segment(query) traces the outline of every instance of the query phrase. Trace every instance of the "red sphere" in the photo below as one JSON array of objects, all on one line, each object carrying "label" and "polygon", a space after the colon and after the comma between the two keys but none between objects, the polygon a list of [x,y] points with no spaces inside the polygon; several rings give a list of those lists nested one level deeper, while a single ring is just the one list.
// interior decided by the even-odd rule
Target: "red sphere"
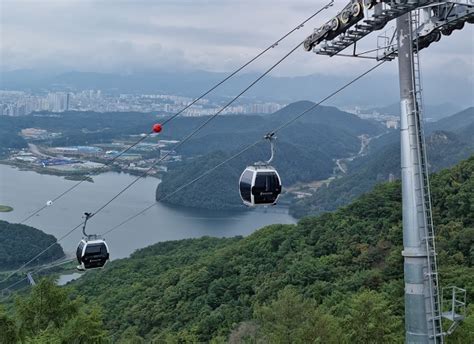
[{"label": "red sphere", "polygon": [[162,131],[162,125],[158,123],[156,124],[154,124],[153,127],[153,131],[154,133],[158,133]]}]

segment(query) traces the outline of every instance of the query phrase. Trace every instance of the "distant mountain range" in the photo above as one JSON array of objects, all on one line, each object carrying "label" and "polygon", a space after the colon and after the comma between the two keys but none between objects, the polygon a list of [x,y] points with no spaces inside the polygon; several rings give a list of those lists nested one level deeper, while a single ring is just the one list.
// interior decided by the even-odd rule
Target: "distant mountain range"
[{"label": "distant mountain range", "polygon": [[[161,71],[126,75],[85,72],[50,72],[31,70],[20,70],[2,73],[0,79],[0,89],[9,90],[69,90],[100,89],[108,92],[127,93],[157,93],[172,94],[195,97],[201,94],[229,74],[200,71],[179,72]],[[314,75],[292,77],[279,77],[269,76],[265,78],[248,92],[245,97],[261,100],[272,101],[292,102],[302,99],[307,99],[315,101],[321,99],[353,78],[357,74],[344,76]],[[398,102],[399,96],[398,79],[396,75],[376,73],[361,79],[357,84],[349,88],[331,101],[332,104],[339,106],[358,105],[372,107],[378,107]],[[456,87],[439,87],[439,85],[454,84],[454,80],[441,79],[437,76],[427,77],[425,79],[425,99],[430,103],[448,101],[461,106],[455,110],[472,105],[472,84],[460,85],[456,78]],[[235,77],[212,93],[209,97],[229,97],[235,95],[257,77],[257,74],[243,74]],[[446,113],[443,108],[437,112]]]}]

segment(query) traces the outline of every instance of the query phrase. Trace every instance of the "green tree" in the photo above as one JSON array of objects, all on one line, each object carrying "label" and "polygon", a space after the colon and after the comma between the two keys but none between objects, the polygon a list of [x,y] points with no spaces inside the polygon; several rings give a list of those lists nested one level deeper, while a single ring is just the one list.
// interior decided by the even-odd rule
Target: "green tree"
[{"label": "green tree", "polygon": [[140,336],[138,335],[137,330],[135,327],[129,327],[123,333],[118,341],[118,344],[141,344],[145,343],[144,339]]},{"label": "green tree", "polygon": [[109,342],[107,332],[103,327],[101,311],[97,307],[87,308],[80,299],[73,300],[69,297],[67,289],[56,286],[53,281],[46,279],[42,279],[32,290],[30,294],[24,297],[17,297],[15,307],[15,317],[18,324],[20,336],[28,343],[68,344],[103,343]]},{"label": "green tree", "polygon": [[270,343],[339,343],[344,342],[344,338],[336,321],[333,317],[318,310],[314,302],[303,298],[293,287],[287,287],[280,292],[277,299],[268,305],[264,306],[256,306],[255,315],[259,322],[263,334]]},{"label": "green tree", "polygon": [[14,320],[9,317],[4,311],[2,307],[0,307],[0,344],[10,344],[19,342],[18,330]]},{"label": "green tree", "polygon": [[468,308],[467,317],[462,321],[460,326],[455,329],[454,333],[450,336],[448,338],[449,343],[458,344],[469,344],[474,343],[474,305],[470,305]]},{"label": "green tree", "polygon": [[344,328],[348,334],[351,342],[363,344],[392,343],[403,343],[403,329],[401,317],[394,315],[385,297],[381,294],[374,291],[362,291],[351,298],[346,308],[348,313],[344,320]]},{"label": "green tree", "polygon": [[69,343],[74,344],[81,344],[94,343],[98,344],[103,343],[108,343],[109,341],[107,333],[103,328],[102,320],[102,315],[99,309],[95,307],[88,311],[86,311],[84,307],[62,327],[60,333],[61,343],[65,344]]},{"label": "green tree", "polygon": [[52,280],[43,279],[34,287],[29,295],[23,298],[16,298],[16,313],[21,332],[26,336],[35,335],[47,329],[51,325],[56,328],[60,327],[77,313],[79,308],[79,302],[70,300],[67,294],[67,290],[56,286]]}]

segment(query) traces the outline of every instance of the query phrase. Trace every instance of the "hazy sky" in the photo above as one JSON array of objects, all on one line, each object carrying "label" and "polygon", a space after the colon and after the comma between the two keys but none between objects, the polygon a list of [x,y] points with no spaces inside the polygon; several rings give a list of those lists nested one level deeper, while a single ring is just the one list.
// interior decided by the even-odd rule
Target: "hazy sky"
[{"label": "hazy sky", "polygon": [[[124,73],[155,68],[178,69],[199,69],[213,71],[228,71],[242,63],[328,2],[316,0],[115,0],[0,0],[1,55],[0,68],[5,71],[24,68],[114,72]],[[460,78],[474,80],[474,25],[467,25],[465,29],[441,40],[423,54],[423,67],[427,73],[454,74]],[[317,73],[344,75],[351,74],[366,68],[373,62],[365,60],[318,56],[301,49],[275,71],[274,75],[303,75]],[[343,7],[346,1],[336,1],[334,6],[312,21],[249,70],[260,71],[285,53]],[[375,48],[377,37],[376,33],[362,43],[362,48]],[[396,72],[396,63],[384,67],[384,72]]]}]

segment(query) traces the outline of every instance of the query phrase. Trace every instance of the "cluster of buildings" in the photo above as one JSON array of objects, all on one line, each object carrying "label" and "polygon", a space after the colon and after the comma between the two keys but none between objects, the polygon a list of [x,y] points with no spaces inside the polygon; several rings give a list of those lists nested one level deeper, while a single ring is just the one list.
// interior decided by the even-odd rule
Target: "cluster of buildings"
[{"label": "cluster of buildings", "polygon": [[61,136],[61,133],[58,133],[50,132],[44,129],[34,128],[24,128],[26,129],[22,129],[20,133],[22,137],[23,137],[28,140],[42,140],[47,139],[56,138]]},{"label": "cluster of buildings", "polygon": [[[50,92],[42,94],[35,94],[19,91],[0,91],[0,116],[24,116],[36,111],[48,111],[57,113],[67,111],[124,112],[158,112],[175,113],[192,102],[192,98],[174,95],[154,94],[103,94],[101,90],[85,90],[76,92]],[[245,103],[228,107],[222,114],[262,114],[273,113],[286,105],[270,102],[260,103]],[[183,113],[184,116],[199,116],[212,115],[220,109],[223,104],[205,99],[201,99]]]},{"label": "cluster of buildings", "polygon": [[365,110],[359,107],[349,109],[345,109],[345,111],[352,113],[363,119],[369,119],[381,122],[385,125],[386,128],[391,129],[399,129],[400,117],[395,115],[389,114],[381,114],[380,112],[373,110]]},{"label": "cluster of buildings", "polygon": [[64,92],[51,92],[44,95],[37,95],[16,91],[0,91],[0,116],[4,115],[7,116],[21,116],[29,114],[35,111],[42,111],[59,112],[68,111],[70,107],[70,93]]},{"label": "cluster of buildings", "polygon": [[[96,169],[102,168],[109,164],[113,158],[113,168],[125,172],[138,172],[149,171],[150,175],[157,174],[161,172],[167,172],[166,163],[171,162],[182,161],[182,156],[168,147],[177,143],[180,141],[168,140],[159,140],[157,143],[142,142],[136,145],[133,149],[126,153],[121,153],[131,144],[128,142],[115,142],[108,144],[100,144],[93,146],[42,147],[31,144],[29,148],[12,152],[8,160],[12,163],[26,165],[59,173],[64,172],[92,172]],[[36,128],[26,128],[22,134],[26,139],[32,139],[51,134],[46,131]],[[156,165],[158,158],[161,158],[160,164]]]}]

